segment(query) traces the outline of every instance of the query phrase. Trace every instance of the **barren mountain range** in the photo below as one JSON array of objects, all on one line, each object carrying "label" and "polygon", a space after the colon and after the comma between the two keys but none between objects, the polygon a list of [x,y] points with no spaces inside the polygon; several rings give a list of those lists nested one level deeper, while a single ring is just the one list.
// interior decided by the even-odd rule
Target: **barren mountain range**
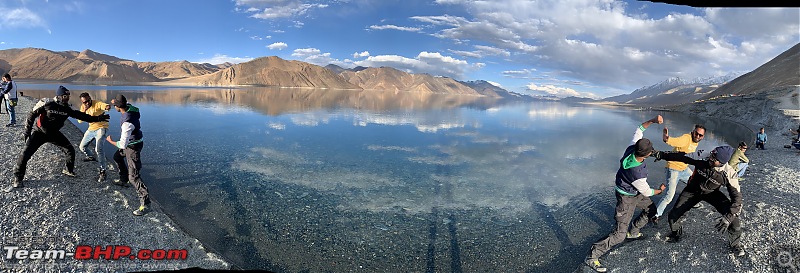
[{"label": "barren mountain range", "polygon": [[[332,64],[325,67],[299,61],[285,60],[275,56],[258,58],[244,63],[234,64],[199,64],[186,61],[172,62],[137,62],[95,52],[90,50],[57,52],[36,48],[0,50],[0,72],[8,72],[16,79],[46,80],[95,84],[137,84],[199,86],[267,86],[356,90],[374,90],[384,92],[412,92],[430,94],[453,94],[509,98],[529,98],[531,97],[509,92],[486,81],[457,81],[451,78],[409,73],[389,67],[372,68],[360,67],[345,69]],[[651,86],[638,89],[629,94],[607,98],[599,101],[603,103],[644,106],[670,106],[731,94],[740,95],[758,93],[777,88],[800,85],[800,42],[783,53],[753,71],[731,80],[732,76],[713,79],[689,81],[673,78]],[[567,99],[563,101],[583,102],[591,99]]]},{"label": "barren mountain range", "polygon": [[454,94],[499,97],[514,96],[501,88],[476,90],[465,84],[450,78],[433,76],[426,74],[412,74],[388,67],[350,69],[330,69],[299,61],[285,60],[275,56],[258,58],[244,63],[215,65],[191,63],[186,61],[174,62],[139,62],[122,59],[88,50],[57,52],[34,48],[0,50],[0,71],[9,73],[16,79],[46,80],[98,84],[143,84],[205,86],[267,86],[361,90],[374,90],[400,92],[416,92],[436,94]]}]

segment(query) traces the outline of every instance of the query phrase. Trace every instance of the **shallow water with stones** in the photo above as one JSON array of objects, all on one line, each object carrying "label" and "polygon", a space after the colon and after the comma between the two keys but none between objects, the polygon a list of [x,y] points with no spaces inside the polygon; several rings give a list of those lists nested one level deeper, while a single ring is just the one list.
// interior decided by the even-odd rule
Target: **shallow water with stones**
[{"label": "shallow water with stones", "polygon": [[[708,130],[698,149],[709,150],[721,143],[749,142],[755,134],[736,124],[669,113],[575,106],[552,102],[517,102],[477,97],[365,91],[258,88],[229,89],[188,87],[68,86],[74,93],[72,103],[77,106],[80,91],[107,102],[120,92],[141,110],[145,144],[143,155],[143,177],[157,202],[181,227],[240,268],[290,272],[351,272],[518,271],[551,272],[582,261],[591,243],[608,234],[613,224],[613,181],[619,158],[639,123],[661,113],[667,122],[663,125],[654,124],[645,133],[659,150],[669,149],[661,140],[661,128],[668,126],[673,137],[690,131],[695,123],[704,123]],[[35,97],[52,97],[53,84],[26,83],[23,93]],[[664,163],[648,161],[652,188],[664,181]],[[112,113],[110,135],[119,138],[118,113]],[[113,147],[106,145],[108,158]]]}]

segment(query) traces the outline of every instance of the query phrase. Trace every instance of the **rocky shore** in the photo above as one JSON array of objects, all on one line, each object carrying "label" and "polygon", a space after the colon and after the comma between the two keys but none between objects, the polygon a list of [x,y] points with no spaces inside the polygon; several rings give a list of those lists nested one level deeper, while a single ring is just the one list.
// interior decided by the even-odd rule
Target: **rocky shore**
[{"label": "rocky shore", "polygon": [[[220,256],[208,250],[197,240],[184,233],[154,202],[153,210],[141,217],[132,216],[131,211],[139,204],[134,189],[116,186],[107,181],[102,183],[97,181],[98,170],[95,162],[81,162],[82,155],[77,152],[75,172],[78,177],[72,178],[61,174],[65,162],[63,152],[53,145],[45,143],[29,161],[24,187],[7,193],[0,191],[0,232],[2,239],[0,254],[0,272],[112,272],[159,271],[198,268],[217,270],[231,269],[231,265]],[[23,124],[35,101],[23,96],[16,108],[18,125],[13,127],[0,127],[0,141],[4,150],[0,155],[1,172],[0,187],[5,188],[10,185],[15,163],[24,145],[21,139]],[[83,133],[69,121],[61,130],[71,142],[77,151]],[[73,256],[67,254],[60,260],[60,249],[65,253],[78,252]],[[4,125],[9,115],[3,110],[4,114],[0,116]],[[124,254],[114,260],[115,253]],[[78,259],[88,255],[92,255],[90,259]],[[130,248],[131,254],[125,254],[126,249]],[[138,254],[151,254],[134,258]]]},{"label": "rocky shore", "polygon": [[[702,116],[727,119],[739,122],[755,131],[764,126],[769,138],[765,150],[757,150],[753,144],[746,154],[751,162],[741,183],[744,204],[742,217],[744,233],[742,241],[748,254],[741,257],[734,256],[728,246],[727,237],[713,229],[719,214],[707,203],[704,208],[690,210],[684,217],[685,236],[681,242],[672,244],[663,241],[670,231],[666,222],[657,226],[649,225],[642,230],[646,239],[625,242],[600,260],[612,272],[796,272],[796,268],[800,268],[800,189],[800,150],[783,148],[790,142],[789,129],[796,129],[800,123],[800,106],[798,102],[799,87],[787,87],[755,95],[727,98],[681,106],[674,110]],[[576,272],[595,272],[585,266],[581,266]],[[684,184],[679,183],[679,192]]]}]

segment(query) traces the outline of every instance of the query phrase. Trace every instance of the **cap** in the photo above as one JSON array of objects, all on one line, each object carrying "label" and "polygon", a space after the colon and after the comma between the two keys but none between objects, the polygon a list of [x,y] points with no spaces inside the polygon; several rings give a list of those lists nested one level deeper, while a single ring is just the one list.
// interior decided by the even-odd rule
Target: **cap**
[{"label": "cap", "polygon": [[117,94],[114,100],[113,104],[114,106],[122,108],[126,106],[127,104],[127,100],[125,96],[121,94]]},{"label": "cap", "polygon": [[723,163],[727,163],[730,159],[731,158],[734,151],[734,150],[735,149],[730,146],[726,145],[722,146],[719,146],[715,148],[712,152],[712,156],[714,156],[719,162]]},{"label": "cap", "polygon": [[636,145],[635,156],[642,157],[648,156],[651,152],[654,152],[654,149],[650,140],[646,138],[641,138],[643,139],[638,140],[635,145]]},{"label": "cap", "polygon": [[57,90],[56,91],[56,96],[69,95],[70,95],[70,92],[67,88],[63,86],[59,86]]}]

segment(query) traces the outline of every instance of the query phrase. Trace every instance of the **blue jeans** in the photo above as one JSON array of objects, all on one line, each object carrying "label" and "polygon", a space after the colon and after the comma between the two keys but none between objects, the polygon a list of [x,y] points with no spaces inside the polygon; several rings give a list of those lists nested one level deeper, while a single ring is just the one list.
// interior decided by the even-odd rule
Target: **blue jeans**
[{"label": "blue jeans", "polygon": [[663,214],[666,208],[672,201],[676,192],[677,184],[679,180],[687,182],[692,174],[693,170],[688,167],[682,171],[679,171],[668,168],[665,168],[666,172],[667,184],[667,190],[665,194],[659,202],[657,206],[656,216],[661,217]]},{"label": "blue jeans", "polygon": [[738,177],[742,177],[744,175],[746,168],[747,170],[748,164],[749,163],[741,162],[737,164],[738,173]]},{"label": "blue jeans", "polygon": [[[87,130],[84,134],[83,138],[81,141],[79,148],[87,157],[91,156],[96,158],[101,170],[106,171],[106,161],[105,157],[103,153],[103,144],[105,140],[107,128],[99,128],[99,129],[92,131]],[[88,144],[93,140],[95,140],[95,154],[93,155],[92,151],[87,148]]]},{"label": "blue jeans", "polygon": [[9,114],[9,119],[10,117],[9,123],[12,124],[16,124],[15,107],[16,106],[12,106],[11,104],[12,100],[15,104],[18,100],[18,99],[13,98],[15,99],[6,99],[4,100],[5,106]]}]

